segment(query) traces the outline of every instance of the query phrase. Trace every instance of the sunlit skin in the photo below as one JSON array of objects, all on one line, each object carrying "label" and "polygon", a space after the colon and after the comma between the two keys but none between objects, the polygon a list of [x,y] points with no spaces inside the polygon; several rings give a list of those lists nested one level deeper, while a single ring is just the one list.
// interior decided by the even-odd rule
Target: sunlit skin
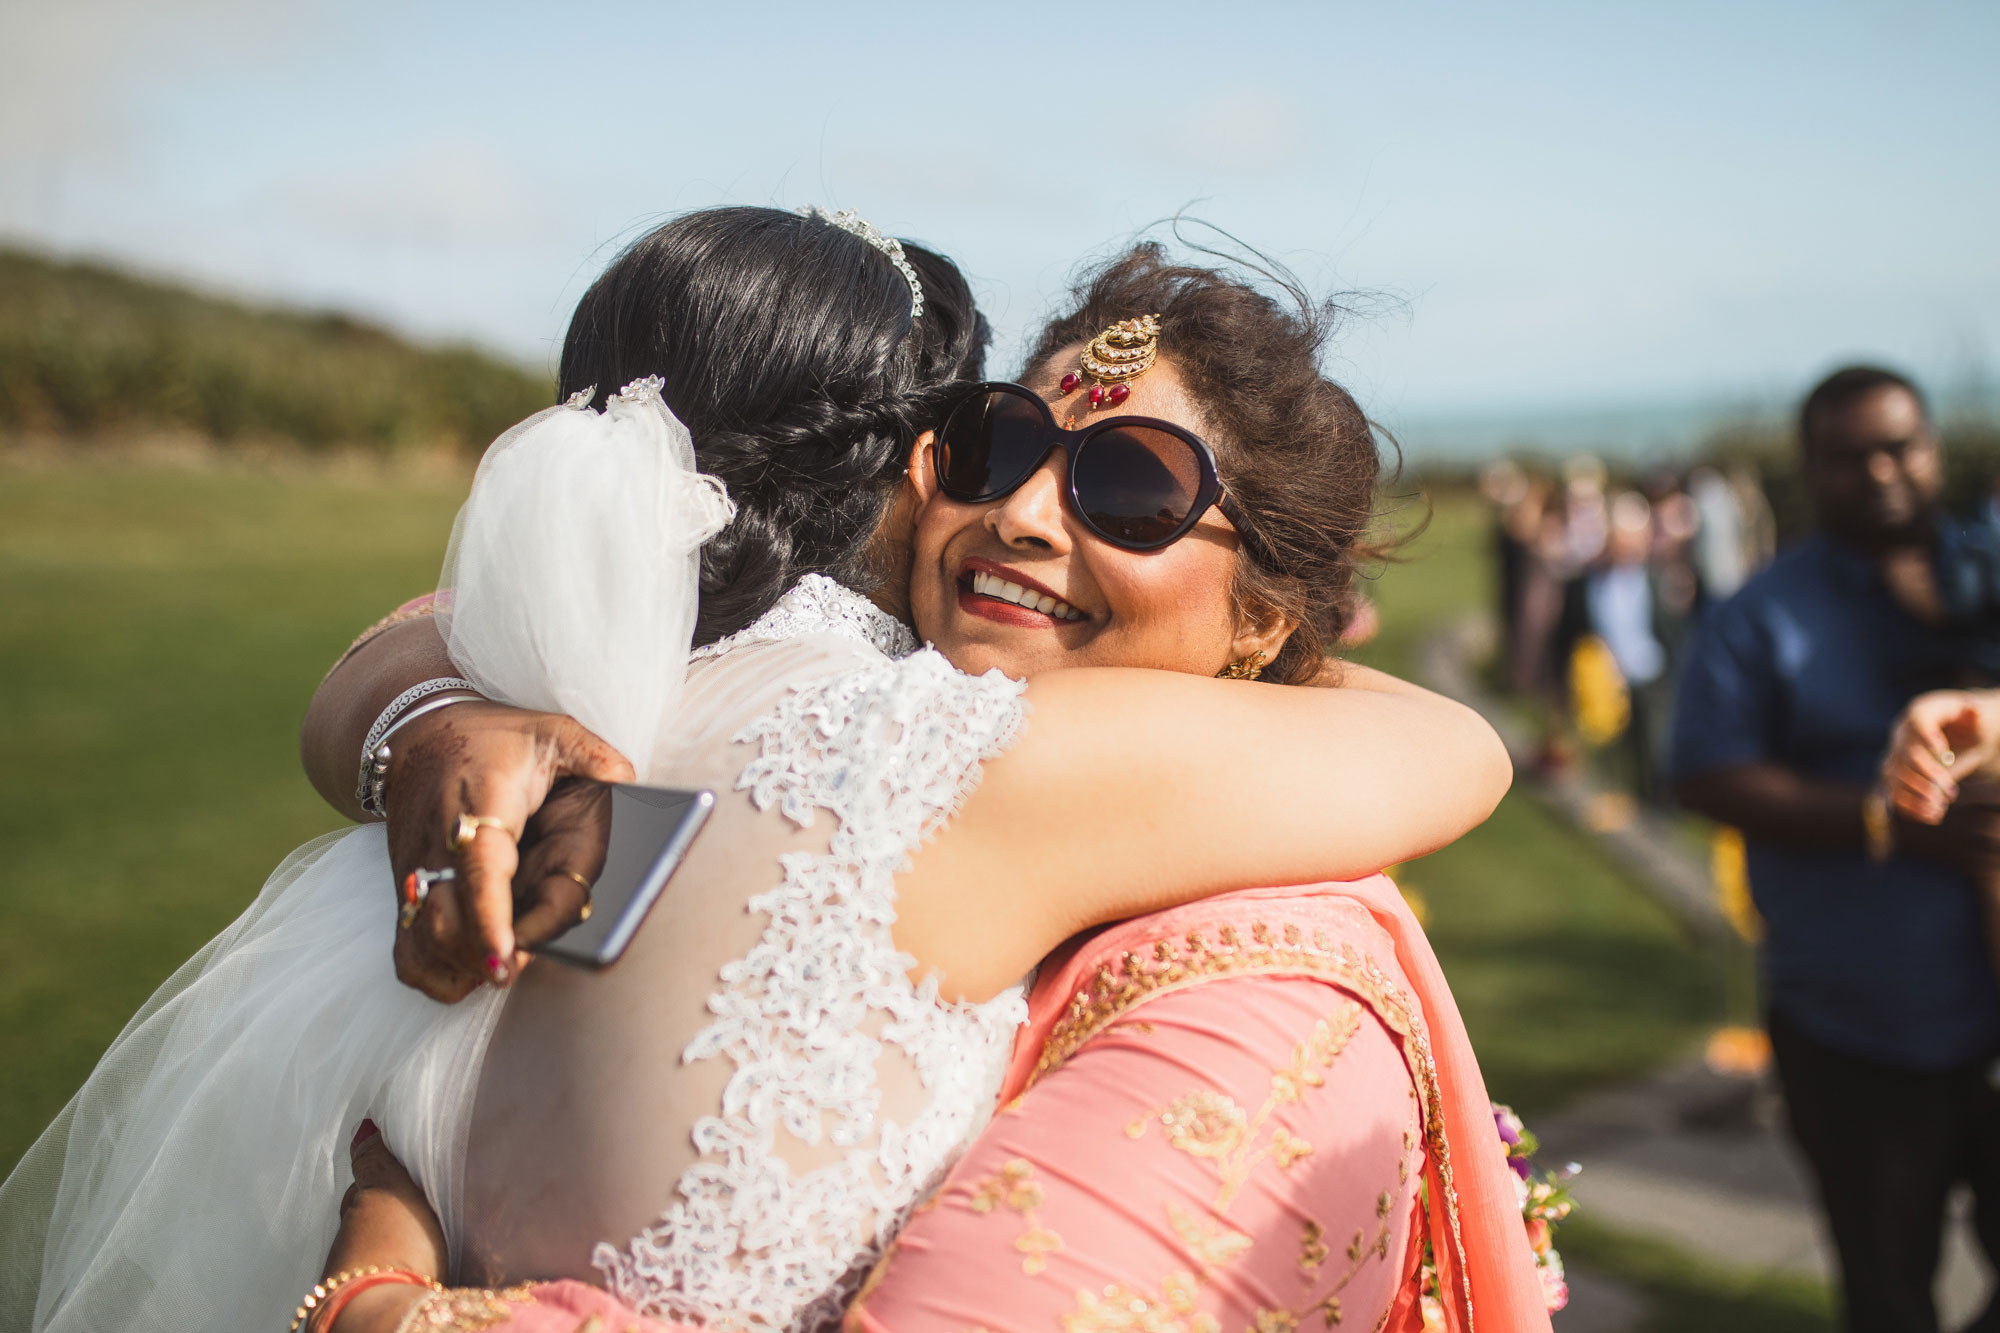
[{"label": "sunlit skin", "polygon": [[1918,399],[1902,387],[1887,386],[1872,391],[1839,408],[1815,415],[1806,452],[1807,476],[1821,522],[1833,535],[1864,547],[1877,548],[1906,541],[1920,531],[1937,500],[1942,483],[1942,461],[1937,443]]},{"label": "sunlit skin", "polygon": [[[1085,528],[1063,500],[1064,451],[1055,448],[1019,489],[988,504],[961,504],[938,491],[927,438],[920,442],[909,477],[919,506],[912,545],[910,612],[919,633],[962,669],[976,674],[993,667],[1024,678],[1055,667],[1128,665],[1137,662],[1172,671],[1209,674],[1258,650],[1273,658],[1291,630],[1287,623],[1240,625],[1229,592],[1240,539],[1219,508],[1211,507],[1184,537],[1159,551],[1132,552],[1110,545]],[[1190,429],[1226,458],[1227,443],[1217,440],[1170,360],[1165,358],[1131,384],[1130,399],[1116,408],[1088,409],[1087,388],[1063,397],[1056,389],[1064,368],[1075,366],[1078,348],[1062,351],[1022,382],[1049,402],[1058,423],[1077,430],[1094,420],[1123,414],[1156,417]],[[1059,599],[1084,615],[1070,621],[972,592],[972,573],[982,570]]]}]

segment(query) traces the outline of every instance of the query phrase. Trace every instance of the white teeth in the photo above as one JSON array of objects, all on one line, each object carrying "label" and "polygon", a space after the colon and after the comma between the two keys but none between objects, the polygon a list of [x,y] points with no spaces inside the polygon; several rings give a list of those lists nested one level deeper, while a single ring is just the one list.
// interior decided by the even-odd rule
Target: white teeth
[{"label": "white teeth", "polygon": [[1051,595],[1036,593],[1022,586],[985,571],[974,571],[971,583],[973,593],[1009,602],[1050,615],[1059,620],[1075,621],[1085,619],[1082,612]]}]

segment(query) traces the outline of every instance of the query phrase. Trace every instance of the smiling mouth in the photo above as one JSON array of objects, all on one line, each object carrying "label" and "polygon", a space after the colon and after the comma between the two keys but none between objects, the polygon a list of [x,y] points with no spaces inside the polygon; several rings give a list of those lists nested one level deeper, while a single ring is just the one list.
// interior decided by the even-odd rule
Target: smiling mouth
[{"label": "smiling mouth", "polygon": [[1013,582],[983,570],[970,570],[959,579],[961,605],[972,602],[966,609],[978,611],[978,601],[1003,603],[1059,621],[1080,621],[1087,618],[1083,613],[1064,601]]}]

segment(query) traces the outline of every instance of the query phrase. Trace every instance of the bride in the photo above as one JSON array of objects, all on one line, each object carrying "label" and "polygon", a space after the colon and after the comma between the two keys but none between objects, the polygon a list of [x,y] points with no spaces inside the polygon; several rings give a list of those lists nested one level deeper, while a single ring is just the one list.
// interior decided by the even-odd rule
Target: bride
[{"label": "bride", "polygon": [[[900,637],[899,626],[829,580],[807,577],[759,617],[798,572],[879,564],[867,541],[900,455],[935,416],[954,368],[976,375],[976,321],[950,266],[810,220],[729,209],[677,220],[620,258],[580,307],[565,355],[564,390],[664,376],[666,399],[694,431],[693,455],[729,480],[739,518],[703,561],[703,612],[756,623],[707,645],[680,681],[694,610],[684,559],[724,514],[687,465],[688,435],[647,384],[540,414],[490,451],[454,539],[444,631],[453,663],[485,696],[579,717],[653,781],[715,787],[719,812],[625,965],[600,978],[531,968],[502,1017],[496,991],[445,1012],[385,984],[387,916],[362,895],[382,875],[385,845],[374,827],[320,842],[283,870],[249,912],[154,998],[0,1196],[11,1262],[26,1263],[36,1328],[246,1326],[294,1299],[297,1250],[326,1229],[338,1140],[364,1109],[381,1112],[477,1273],[512,1262],[547,1272],[600,1270],[642,1305],[777,1328],[822,1315],[987,1112],[1021,1004],[1010,983],[1075,928],[1231,886],[1355,875],[1446,841],[1483,816],[1504,785],[1504,762],[1484,727],[1452,706],[1405,691],[1273,691],[1152,672],[1055,672],[1026,689],[1002,676],[965,677]],[[1277,656],[1288,626],[1219,615],[1189,627],[1193,651],[1227,661]],[[1186,504],[1162,559],[1228,549],[1244,534],[1214,506]],[[561,1187],[525,1231],[505,1233],[481,1189],[536,1190],[520,1169],[538,1162]],[[470,845],[503,849],[521,829],[480,808]],[[1449,794],[1425,780],[1433,764],[1461,777]],[[1068,604],[1071,626],[1114,609]],[[1374,755],[1363,776],[1338,754]],[[1212,457],[1189,498],[1214,486]]]}]

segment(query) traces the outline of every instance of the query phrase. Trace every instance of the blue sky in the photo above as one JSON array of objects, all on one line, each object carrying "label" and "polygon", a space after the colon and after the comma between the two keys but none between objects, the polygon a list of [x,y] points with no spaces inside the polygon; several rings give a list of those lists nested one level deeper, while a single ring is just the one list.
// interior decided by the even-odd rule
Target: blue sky
[{"label": "blue sky", "polygon": [[663,213],[721,202],[852,206],[888,230],[937,244],[967,267],[1002,333],[1002,360],[1059,294],[1075,263],[1186,205],[1286,261],[1320,289],[1374,292],[1340,344],[1334,369],[1383,417],[1573,404],[1788,396],[1838,358],[1889,357],[1939,381],[1963,376],[2000,354],[2000,6],[1988,4],[1371,4],[759,5],[275,4],[265,0],[0,0],[0,237],[111,257],[247,294],[352,308],[423,336],[463,336],[545,365],[576,297],[617,244]]}]

